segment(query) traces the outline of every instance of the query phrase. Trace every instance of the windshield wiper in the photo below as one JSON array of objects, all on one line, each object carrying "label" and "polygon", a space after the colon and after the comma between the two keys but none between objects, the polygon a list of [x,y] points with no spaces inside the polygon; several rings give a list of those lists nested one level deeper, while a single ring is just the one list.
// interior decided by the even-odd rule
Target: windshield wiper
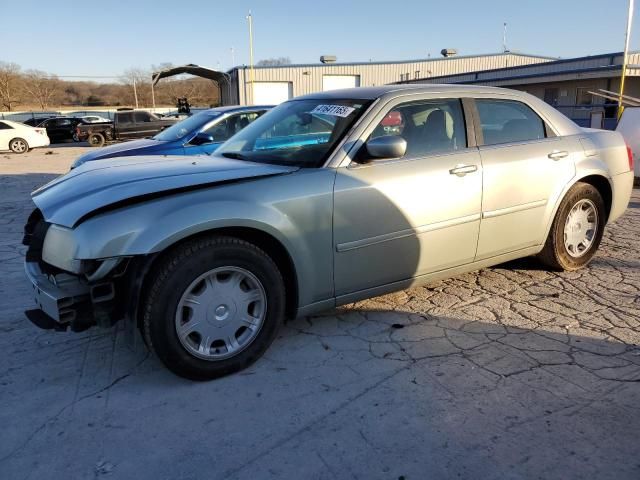
[{"label": "windshield wiper", "polygon": [[[221,154],[221,155],[227,158],[242,160],[247,160],[246,156],[238,152],[225,152]],[[215,150],[213,153],[215,154]]]}]

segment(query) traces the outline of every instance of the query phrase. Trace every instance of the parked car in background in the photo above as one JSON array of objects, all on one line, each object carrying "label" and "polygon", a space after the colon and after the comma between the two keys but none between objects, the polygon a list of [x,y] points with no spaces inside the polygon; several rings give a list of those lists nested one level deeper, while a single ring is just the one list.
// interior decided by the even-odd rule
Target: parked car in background
[{"label": "parked car in background", "polygon": [[20,123],[33,127],[36,127],[44,121],[52,117],[32,117]]},{"label": "parked car in background", "polygon": [[87,140],[90,145],[96,147],[103,146],[107,141],[120,140],[126,140],[139,138],[150,137],[167,128],[175,124],[175,120],[169,119],[162,119],[152,113],[142,110],[137,110],[128,109],[118,111],[115,113],[113,122],[105,123],[95,123],[78,125],[75,131],[77,138],[81,141]]},{"label": "parked car in background", "polygon": [[108,123],[112,121],[108,118],[96,115],[86,115],[81,117],[80,117],[84,122],[89,123]]},{"label": "parked car in background", "polygon": [[193,155],[210,154],[222,143],[266,112],[272,106],[236,106],[234,107],[222,107],[205,110],[175,124],[149,139],[134,140],[108,146],[88,152],[80,156],[73,164],[72,169],[88,161],[125,156],[154,155]]},{"label": "parked car in background", "polygon": [[[637,156],[640,152],[640,107],[625,107],[617,126],[616,131],[620,132],[631,149],[632,153],[637,161]],[[635,162],[635,177],[640,178],[640,162]]]},{"label": "parked car in background", "polygon": [[193,379],[210,379],[241,370],[260,357],[276,337],[284,319],[308,315],[326,309],[535,254],[551,269],[574,271],[584,266],[595,256],[606,224],[621,216],[629,203],[633,181],[633,159],[620,133],[582,129],[547,103],[523,92],[487,87],[432,85],[392,85],[315,93],[282,103],[225,142],[211,157],[133,157],[85,164],[33,192],[35,208],[25,227],[25,271],[34,289],[37,308],[25,313],[36,324],[60,330],[82,330],[98,324],[107,327],[126,317],[132,320],[161,361],[176,374]]},{"label": "parked car in background", "polygon": [[30,149],[49,145],[50,141],[44,128],[31,127],[18,122],[4,120],[0,120],[0,151],[4,151],[9,150],[15,153],[25,153]]},{"label": "parked car in background", "polygon": [[76,135],[76,126],[86,124],[82,119],[75,117],[51,117],[38,124],[38,127],[45,128],[50,139],[51,143],[61,143],[72,140],[73,141],[79,141]]}]

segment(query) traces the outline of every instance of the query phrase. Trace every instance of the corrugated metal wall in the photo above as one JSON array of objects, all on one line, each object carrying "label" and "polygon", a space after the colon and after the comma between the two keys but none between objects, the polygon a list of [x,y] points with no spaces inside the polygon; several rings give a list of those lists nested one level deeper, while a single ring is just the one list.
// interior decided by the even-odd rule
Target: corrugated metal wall
[{"label": "corrugated metal wall", "polygon": [[[546,62],[553,59],[541,57],[507,53],[494,55],[441,58],[402,62],[384,63],[330,64],[298,65],[254,68],[255,82],[292,82],[294,97],[322,90],[322,75],[358,75],[360,79],[360,86],[375,86],[397,82],[404,78],[411,79],[447,75]],[[223,95],[223,104],[252,104],[249,67],[240,67],[230,72],[232,80],[232,95]]]}]

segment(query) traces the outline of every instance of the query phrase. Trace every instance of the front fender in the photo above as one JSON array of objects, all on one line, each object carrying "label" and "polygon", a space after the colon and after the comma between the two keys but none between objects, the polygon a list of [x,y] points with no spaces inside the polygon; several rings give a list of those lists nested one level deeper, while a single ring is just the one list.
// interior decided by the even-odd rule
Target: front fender
[{"label": "front fender", "polygon": [[199,233],[226,227],[245,227],[259,230],[272,236],[282,244],[294,262],[298,279],[299,304],[303,306],[333,296],[332,215],[332,189],[335,170],[316,170],[298,175],[271,177],[262,180],[204,189],[172,195],[106,212],[88,219],[73,230],[78,247],[75,258],[82,260],[124,256],[146,255],[160,252],[181,240]]}]

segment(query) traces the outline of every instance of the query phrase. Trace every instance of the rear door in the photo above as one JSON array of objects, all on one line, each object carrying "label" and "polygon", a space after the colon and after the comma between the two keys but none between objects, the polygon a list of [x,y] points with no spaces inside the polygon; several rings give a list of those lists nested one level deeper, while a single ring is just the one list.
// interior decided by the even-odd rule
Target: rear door
[{"label": "rear door", "polygon": [[561,192],[575,174],[574,160],[582,149],[577,139],[558,137],[533,108],[522,101],[493,98],[477,98],[475,104],[476,136],[478,140],[483,169],[483,183],[482,216],[476,261],[543,243],[547,222]]}]

